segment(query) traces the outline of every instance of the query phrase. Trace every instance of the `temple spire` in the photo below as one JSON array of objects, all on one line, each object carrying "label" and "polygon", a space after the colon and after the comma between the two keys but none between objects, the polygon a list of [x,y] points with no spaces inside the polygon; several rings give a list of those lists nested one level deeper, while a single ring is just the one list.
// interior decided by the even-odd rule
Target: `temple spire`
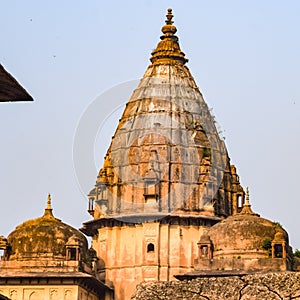
[{"label": "temple spire", "polygon": [[152,53],[152,57],[150,59],[153,64],[163,64],[178,63],[185,64],[189,60],[185,58],[185,54],[181,50],[178,41],[178,37],[174,34],[177,32],[177,28],[173,24],[173,18],[172,9],[168,8],[165,22],[166,24],[162,28],[163,35],[160,37],[161,41],[158,44],[156,48]]}]

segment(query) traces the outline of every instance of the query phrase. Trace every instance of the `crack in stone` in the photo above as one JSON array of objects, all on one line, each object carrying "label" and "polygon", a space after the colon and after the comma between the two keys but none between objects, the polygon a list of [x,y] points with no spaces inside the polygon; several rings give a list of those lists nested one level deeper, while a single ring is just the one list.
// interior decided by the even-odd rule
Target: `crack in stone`
[{"label": "crack in stone", "polygon": [[244,279],[242,278],[244,277],[239,277],[239,278],[244,284],[242,288],[241,288],[239,292],[239,296],[238,300],[242,300],[242,295],[243,297],[242,291],[248,286],[248,282],[247,284]]},{"label": "crack in stone", "polygon": [[188,289],[183,289],[183,291],[190,293],[196,294],[205,299],[210,300],[210,298],[201,294],[203,289],[201,287],[199,291],[195,291]]},{"label": "crack in stone", "polygon": [[274,291],[266,284],[262,283],[262,286],[266,287],[268,291],[278,296],[280,300],[284,300],[284,299],[283,296],[282,298],[280,294],[275,291]]}]

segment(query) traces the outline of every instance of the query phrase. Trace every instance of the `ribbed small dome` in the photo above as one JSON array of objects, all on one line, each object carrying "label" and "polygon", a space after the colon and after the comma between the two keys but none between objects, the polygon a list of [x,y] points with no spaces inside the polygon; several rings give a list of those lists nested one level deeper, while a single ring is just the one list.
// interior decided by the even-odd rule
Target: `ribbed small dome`
[{"label": "ribbed small dome", "polygon": [[[231,257],[235,255],[243,257],[243,255],[249,256],[251,253],[257,257],[264,257],[269,255],[263,247],[264,242],[269,241],[273,241],[279,226],[279,225],[269,220],[262,218],[258,215],[252,212],[250,204],[245,204],[241,213],[229,217],[209,229],[207,233],[209,235],[214,247],[214,257],[221,256],[225,258],[227,256]],[[281,236],[285,241],[288,246],[288,234],[284,229],[280,227],[280,232]]]},{"label": "ribbed small dome", "polygon": [[47,259],[65,259],[66,255],[66,245],[70,239],[77,240],[77,244],[79,244],[83,252],[87,252],[87,241],[83,234],[74,228],[62,222],[53,216],[50,201],[50,196],[48,197],[48,203],[43,216],[39,218],[26,221],[18,226],[14,231],[10,233],[7,239],[11,249],[11,254],[8,260],[29,260],[34,258]]}]

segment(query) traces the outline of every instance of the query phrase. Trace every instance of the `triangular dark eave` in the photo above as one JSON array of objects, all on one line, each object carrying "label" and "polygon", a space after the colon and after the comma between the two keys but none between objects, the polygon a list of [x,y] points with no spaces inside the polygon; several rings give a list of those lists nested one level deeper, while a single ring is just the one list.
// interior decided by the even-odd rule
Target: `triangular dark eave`
[{"label": "triangular dark eave", "polygon": [[28,93],[18,82],[11,74],[7,72],[1,64],[0,65],[0,102],[8,102],[29,101],[33,101],[33,99]]}]

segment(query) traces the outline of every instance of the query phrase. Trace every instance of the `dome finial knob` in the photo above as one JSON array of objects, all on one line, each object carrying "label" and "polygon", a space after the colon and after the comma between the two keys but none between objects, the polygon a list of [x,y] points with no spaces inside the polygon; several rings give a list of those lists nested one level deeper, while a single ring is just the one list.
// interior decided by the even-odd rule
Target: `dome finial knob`
[{"label": "dome finial knob", "polygon": [[247,186],[246,191],[246,197],[245,202],[241,211],[240,214],[253,215],[260,216],[252,211],[249,199],[249,189]]},{"label": "dome finial knob", "polygon": [[245,205],[249,206],[250,205],[249,198],[249,189],[250,188],[246,187],[246,198]]},{"label": "dome finial knob", "polygon": [[52,209],[51,204],[51,195],[52,194],[48,193],[47,204],[46,209]]},{"label": "dome finial knob", "polygon": [[172,19],[173,19],[172,9],[170,8],[169,7],[165,22],[166,24],[162,27],[162,31],[164,34],[165,35],[160,38],[163,39],[167,37],[174,37],[177,41],[177,36],[176,39],[174,35],[177,31],[176,27],[173,25],[172,24],[174,23]]},{"label": "dome finial knob", "polygon": [[166,22],[167,25],[171,25],[175,22],[172,21],[173,16],[172,12],[172,8],[168,8],[167,10],[168,12],[166,16],[166,18],[167,18],[165,22]]},{"label": "dome finial knob", "polygon": [[168,7],[165,23],[161,30],[163,34],[160,38],[162,40],[158,44],[156,48],[152,53],[152,57],[150,59],[152,63],[179,63],[183,65],[189,60],[185,58],[185,54],[181,50],[178,41],[178,37],[175,35],[177,31],[177,27],[173,25],[173,18],[172,9]]},{"label": "dome finial knob", "polygon": [[51,197],[50,193],[48,193],[47,202],[47,203],[44,213],[43,217],[51,218],[55,218],[54,217],[52,213],[51,201]]}]

